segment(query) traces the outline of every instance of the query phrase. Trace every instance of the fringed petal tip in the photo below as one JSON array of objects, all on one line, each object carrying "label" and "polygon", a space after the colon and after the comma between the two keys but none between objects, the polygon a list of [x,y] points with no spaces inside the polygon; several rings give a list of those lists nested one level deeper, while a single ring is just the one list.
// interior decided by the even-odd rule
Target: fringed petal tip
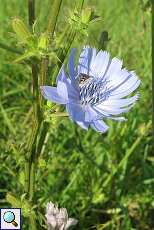
[{"label": "fringed petal tip", "polygon": [[102,120],[97,120],[92,122],[91,123],[91,127],[96,131],[100,133],[104,133],[107,132],[108,128],[109,129],[108,125],[106,125],[106,123]]},{"label": "fringed petal tip", "polygon": [[85,45],[84,44],[83,49],[90,49],[88,48],[92,49],[94,48],[89,46],[91,45]]},{"label": "fringed petal tip", "polygon": [[136,100],[137,102],[140,98],[140,93],[138,91],[136,94]]}]

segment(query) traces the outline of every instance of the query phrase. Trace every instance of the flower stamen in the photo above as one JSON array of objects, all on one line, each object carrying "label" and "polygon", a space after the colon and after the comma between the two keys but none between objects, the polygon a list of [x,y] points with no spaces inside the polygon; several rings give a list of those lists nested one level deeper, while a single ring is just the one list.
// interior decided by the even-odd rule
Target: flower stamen
[{"label": "flower stamen", "polygon": [[93,106],[105,100],[109,97],[109,89],[107,86],[107,82],[108,84],[109,80],[97,78],[97,79],[91,76],[84,74],[80,74],[79,77],[79,83],[81,104],[84,105],[85,105],[89,104]]}]

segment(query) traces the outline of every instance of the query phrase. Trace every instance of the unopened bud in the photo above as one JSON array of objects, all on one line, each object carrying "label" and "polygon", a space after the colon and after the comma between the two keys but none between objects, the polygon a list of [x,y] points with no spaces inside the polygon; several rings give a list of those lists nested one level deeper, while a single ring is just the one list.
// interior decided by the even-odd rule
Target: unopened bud
[{"label": "unopened bud", "polygon": [[18,38],[21,42],[26,43],[28,38],[32,35],[31,34],[27,27],[23,22],[23,21],[17,18],[16,18],[12,20],[12,25],[13,29],[15,32]]},{"label": "unopened bud", "polygon": [[92,13],[92,9],[90,8],[86,8],[84,9],[83,9],[81,17],[82,23],[87,24],[90,22]]},{"label": "unopened bud", "polygon": [[47,34],[43,33],[44,34],[41,34],[40,38],[39,36],[38,48],[44,50],[46,50],[48,48],[49,40]]}]

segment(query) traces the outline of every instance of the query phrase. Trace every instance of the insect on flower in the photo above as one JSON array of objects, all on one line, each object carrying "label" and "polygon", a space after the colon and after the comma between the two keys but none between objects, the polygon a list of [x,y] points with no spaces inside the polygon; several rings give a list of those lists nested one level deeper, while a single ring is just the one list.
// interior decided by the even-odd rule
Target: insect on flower
[{"label": "insect on flower", "polygon": [[100,51],[97,53],[95,48],[84,47],[80,55],[77,66],[74,62],[75,53],[75,49],[72,49],[68,62],[68,68],[69,76],[68,78],[64,70],[64,66],[62,66],[57,78],[57,87],[45,86],[41,86],[42,93],[45,98],[56,103],[66,105],[66,109],[71,119],[84,129],[86,129],[90,126],[95,130],[102,133],[106,132],[109,128],[104,121],[105,118],[121,121],[126,119],[120,115],[129,111],[129,110],[135,103],[138,98],[138,94],[135,95],[128,98],[127,96],[133,92],[138,88],[140,81],[134,71],[129,71],[122,67],[122,61],[117,58],[110,59],[109,53],[105,51]]}]

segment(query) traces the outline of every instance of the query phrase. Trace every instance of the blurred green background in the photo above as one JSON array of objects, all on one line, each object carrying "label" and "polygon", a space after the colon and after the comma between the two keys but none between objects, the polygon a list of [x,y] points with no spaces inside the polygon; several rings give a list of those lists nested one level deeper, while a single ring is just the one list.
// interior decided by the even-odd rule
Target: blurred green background
[{"label": "blurred green background", "polygon": [[[48,133],[46,148],[39,160],[39,165],[36,178],[37,182],[35,196],[39,219],[41,225],[45,211],[46,203],[51,200],[62,207],[66,207],[70,216],[80,220],[76,229],[84,230],[89,229],[130,230],[154,230],[154,158],[152,154],[151,110],[152,105],[151,96],[151,52],[150,43],[151,33],[150,29],[151,15],[150,0],[87,0],[84,5],[93,8],[103,19],[89,26],[88,37],[80,41],[75,41],[74,46],[80,48],[84,45],[89,44],[98,48],[101,47],[100,38],[102,31],[108,31],[109,37],[107,48],[112,57],[116,56],[123,60],[125,66],[130,70],[135,70],[142,83],[140,87],[140,98],[133,109],[126,116],[129,121],[122,123],[107,121],[110,127],[109,131],[102,135],[91,130],[87,131],[82,130],[74,124],[67,118],[54,120]],[[0,118],[1,122],[0,137],[0,207],[11,207],[5,197],[8,192],[15,195],[16,199],[23,199],[22,193],[24,180],[24,168],[19,167],[24,163],[24,150],[31,128],[31,106],[32,101],[30,68],[21,64],[14,64],[13,61],[17,55],[0,48]],[[11,26],[11,18],[16,17],[23,18],[27,23],[27,1],[17,0],[2,0],[0,10],[0,41],[16,49],[16,42]],[[37,24],[38,33],[45,30],[49,11],[49,0],[36,0]],[[57,33],[62,31],[67,21],[69,10],[74,11],[75,1],[64,0],[61,10]],[[27,229],[28,220],[25,218],[23,222],[23,229]],[[22,207],[25,213],[27,208],[23,201]],[[44,229],[43,225],[40,229]]]}]

